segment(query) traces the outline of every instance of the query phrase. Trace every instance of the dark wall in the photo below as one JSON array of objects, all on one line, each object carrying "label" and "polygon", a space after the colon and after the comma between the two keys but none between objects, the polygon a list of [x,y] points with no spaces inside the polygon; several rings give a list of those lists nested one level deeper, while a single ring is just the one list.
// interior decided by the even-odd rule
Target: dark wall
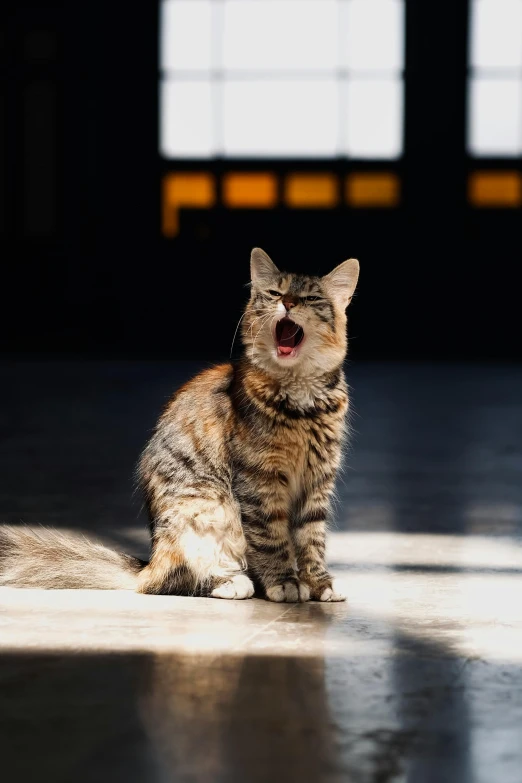
[{"label": "dark wall", "polygon": [[[402,206],[389,210],[336,209],[328,212],[236,211],[183,212],[181,235],[173,241],[160,238],[160,178],[166,167],[157,154],[157,6],[153,0],[130,3],[95,0],[54,3],[9,0],[2,11],[1,192],[2,305],[0,315],[0,349],[5,354],[131,355],[216,357],[226,355],[246,291],[249,250],[261,244],[283,268],[323,272],[350,255],[360,257],[362,269],[359,293],[351,308],[352,355],[356,357],[457,358],[521,358],[517,272],[520,259],[521,210],[475,210],[466,204],[466,175],[472,164],[464,154],[467,2],[444,4],[444,12],[432,3],[407,2],[406,154],[397,167],[403,183]],[[343,176],[355,165],[337,160],[330,168]]]}]

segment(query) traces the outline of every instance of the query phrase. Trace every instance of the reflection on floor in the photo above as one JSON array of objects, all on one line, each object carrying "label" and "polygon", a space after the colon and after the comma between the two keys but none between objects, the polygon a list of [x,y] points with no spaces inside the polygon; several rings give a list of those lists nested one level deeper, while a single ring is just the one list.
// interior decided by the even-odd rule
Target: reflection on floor
[{"label": "reflection on floor", "polygon": [[[349,367],[355,409],[353,445],[339,493],[336,526],[330,538],[329,560],[350,596],[347,605],[274,605],[262,601],[234,602],[87,591],[59,592],[0,590],[0,750],[5,780],[63,783],[130,781],[218,783],[278,781],[408,783],[519,783],[522,760],[522,370],[516,368],[370,365]],[[146,553],[145,523],[132,492],[132,467],[158,411],[170,391],[195,367],[130,363],[4,366],[1,370],[0,518],[15,524],[22,520],[85,530],[138,554]]]}]

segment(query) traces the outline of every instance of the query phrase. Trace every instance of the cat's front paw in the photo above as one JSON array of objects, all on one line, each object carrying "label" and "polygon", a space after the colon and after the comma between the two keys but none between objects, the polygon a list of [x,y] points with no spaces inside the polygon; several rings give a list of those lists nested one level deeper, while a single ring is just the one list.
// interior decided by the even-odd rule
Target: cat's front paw
[{"label": "cat's front paw", "polygon": [[298,580],[296,584],[294,581],[286,581],[281,585],[277,585],[267,589],[266,594],[268,599],[275,602],[306,602],[310,600],[311,594],[309,586],[305,583]]},{"label": "cat's front paw", "polygon": [[323,602],[341,602],[346,600],[346,597],[338,584],[330,579],[313,584],[308,578],[308,581],[300,580],[299,585],[300,600],[305,602],[309,600]]},{"label": "cat's front paw", "polygon": [[239,600],[251,598],[254,594],[254,586],[251,580],[245,574],[237,574],[215,587],[210,594],[211,597],[232,600],[234,599]]},{"label": "cat's front paw", "polygon": [[346,601],[346,596],[340,589],[338,584],[334,581],[331,585],[326,587],[319,596],[318,600],[321,602],[341,602]]},{"label": "cat's front paw", "polygon": [[266,589],[266,596],[268,600],[275,602],[299,602],[300,598],[298,583],[294,580],[289,580],[280,584],[272,586]]}]

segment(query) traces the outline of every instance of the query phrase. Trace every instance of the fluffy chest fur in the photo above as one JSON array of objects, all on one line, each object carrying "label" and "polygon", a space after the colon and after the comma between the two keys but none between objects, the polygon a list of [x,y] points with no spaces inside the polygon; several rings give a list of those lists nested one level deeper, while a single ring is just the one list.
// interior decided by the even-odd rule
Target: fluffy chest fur
[{"label": "fluffy chest fur", "polygon": [[305,381],[289,378],[286,383],[276,382],[261,372],[239,366],[231,389],[231,398],[234,409],[234,431],[230,441],[233,482],[240,499],[248,499],[260,492],[264,495],[271,491],[274,498],[288,509],[299,503],[301,497],[338,469],[348,403],[347,389],[341,370]]}]

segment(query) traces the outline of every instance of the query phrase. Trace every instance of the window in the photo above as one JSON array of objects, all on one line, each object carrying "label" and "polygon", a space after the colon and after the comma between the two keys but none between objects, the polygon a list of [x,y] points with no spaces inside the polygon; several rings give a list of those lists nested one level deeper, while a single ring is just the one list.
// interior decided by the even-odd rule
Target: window
[{"label": "window", "polygon": [[404,0],[164,0],[161,5],[160,151],[167,159],[256,158],[322,158],[396,159],[402,154],[403,120]]},{"label": "window", "polygon": [[470,68],[469,78],[468,151],[478,157],[515,157],[522,154],[522,0],[472,0],[471,11]]}]

